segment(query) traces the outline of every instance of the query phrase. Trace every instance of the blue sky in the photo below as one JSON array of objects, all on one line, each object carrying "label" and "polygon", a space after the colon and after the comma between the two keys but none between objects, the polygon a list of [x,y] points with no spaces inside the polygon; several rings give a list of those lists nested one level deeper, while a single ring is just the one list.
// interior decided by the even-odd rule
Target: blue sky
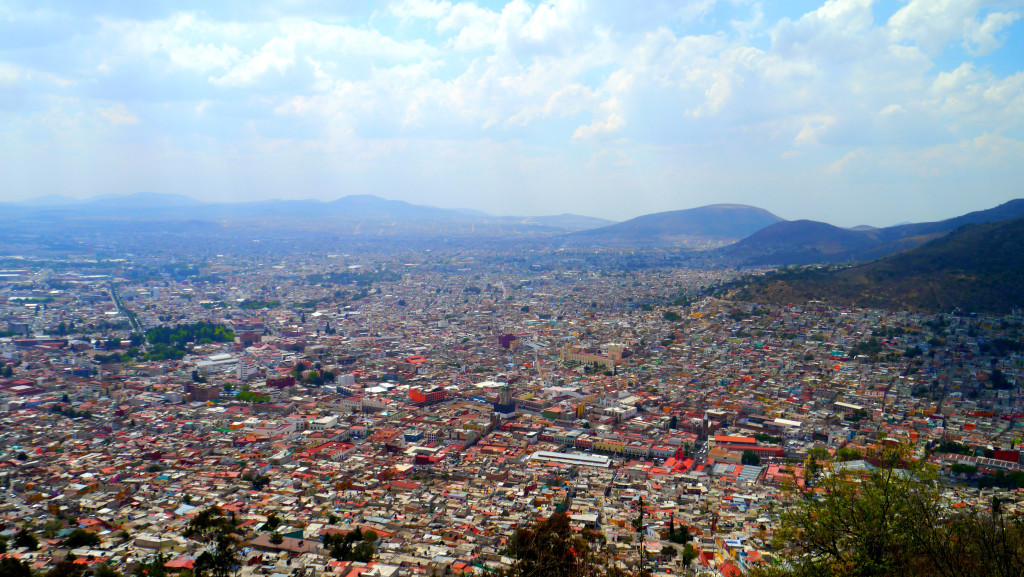
[{"label": "blue sky", "polygon": [[332,199],[349,194],[372,194],[416,203],[524,215],[570,212],[615,219],[720,202],[756,204],[789,219],[810,218],[847,226],[941,219],[1024,196],[1024,2],[961,0],[778,2],[735,0],[608,2],[577,0],[489,2],[402,0],[393,2],[327,1],[152,3],[112,0],[91,2],[0,2],[0,201],[59,194],[77,197],[146,191],[184,194],[211,201],[287,198]]}]

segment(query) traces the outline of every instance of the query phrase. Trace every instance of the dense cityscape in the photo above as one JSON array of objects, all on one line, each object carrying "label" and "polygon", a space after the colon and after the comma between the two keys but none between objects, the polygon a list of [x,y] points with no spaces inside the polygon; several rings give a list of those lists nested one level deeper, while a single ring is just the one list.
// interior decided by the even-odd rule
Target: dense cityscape
[{"label": "dense cityscape", "polygon": [[[111,249],[81,247],[4,256],[0,272],[0,525],[6,557],[31,570],[130,574],[331,575],[390,577],[506,573],[515,567],[515,532],[564,513],[574,531],[586,535],[608,567],[632,573],[738,575],[775,562],[778,518],[828,467],[871,470],[884,449],[897,447],[938,471],[941,496],[954,507],[989,508],[995,494],[1005,512],[1021,513],[1020,384],[1024,314],[926,313],[829,306],[821,302],[774,304],[741,300],[733,267],[650,266],[665,255],[602,249],[549,249],[533,246],[409,249],[280,252],[280,246],[220,253],[210,248],[191,258],[156,243]],[[210,537],[222,526],[230,527],[231,543]],[[230,547],[230,564],[216,557]]]},{"label": "dense cityscape", "polygon": [[611,0],[176,0],[172,2],[0,0],[0,577],[1024,577],[1024,0],[615,1]]}]

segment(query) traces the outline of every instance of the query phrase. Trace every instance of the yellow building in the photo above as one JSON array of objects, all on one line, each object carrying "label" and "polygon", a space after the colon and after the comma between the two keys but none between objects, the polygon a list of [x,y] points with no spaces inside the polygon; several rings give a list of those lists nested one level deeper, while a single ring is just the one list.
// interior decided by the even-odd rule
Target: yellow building
[{"label": "yellow building", "polygon": [[568,344],[562,346],[559,352],[559,358],[563,361],[573,361],[585,364],[592,364],[596,363],[604,366],[608,369],[612,369],[615,366],[622,364],[625,345],[609,343],[605,345],[600,349],[596,350]]},{"label": "yellow building", "polygon": [[607,439],[599,439],[594,441],[593,446],[595,451],[600,451],[618,455],[622,454],[625,448],[625,444],[624,442]]}]

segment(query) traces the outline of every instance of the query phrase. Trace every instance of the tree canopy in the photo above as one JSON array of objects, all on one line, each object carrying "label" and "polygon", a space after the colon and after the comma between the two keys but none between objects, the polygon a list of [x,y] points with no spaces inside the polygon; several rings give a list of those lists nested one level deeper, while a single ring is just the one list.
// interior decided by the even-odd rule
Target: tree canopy
[{"label": "tree canopy", "polygon": [[567,515],[560,512],[554,514],[546,520],[518,529],[512,538],[505,553],[513,557],[515,561],[509,573],[509,577],[588,577],[602,575],[618,575],[622,573],[595,553],[596,545],[599,540],[597,534],[586,531],[579,535],[574,534]]},{"label": "tree canopy", "polygon": [[366,539],[358,525],[351,531],[345,534],[326,534],[323,539],[324,547],[328,549],[332,557],[339,560],[366,562],[371,560],[374,552],[374,548],[370,541]]},{"label": "tree canopy", "polygon": [[196,322],[198,323],[178,325],[174,327],[159,326],[146,331],[146,338],[150,344],[165,344],[174,348],[183,349],[186,342],[194,342],[198,344],[217,342],[228,342],[233,341],[235,336],[233,332],[223,325],[204,322]]},{"label": "tree canopy", "polygon": [[781,564],[754,572],[761,577],[819,576],[828,577],[865,577],[899,575],[958,577],[973,575],[1024,576],[1024,521],[992,511],[953,507],[941,497],[935,468],[908,460],[905,453],[890,451],[880,456],[880,467],[870,471],[834,464],[832,470],[824,472],[814,488],[795,493],[798,501],[781,514],[775,542],[782,551]]},{"label": "tree canopy", "polygon": [[233,534],[235,527],[232,519],[223,516],[221,510],[215,506],[203,510],[190,520],[184,531],[184,536],[204,543],[205,549],[196,559],[194,570],[195,577],[201,577],[208,574],[214,577],[227,577],[232,574],[234,568],[238,561],[236,539]]},{"label": "tree canopy", "polygon": [[744,450],[741,457],[741,463],[744,465],[751,465],[756,466],[760,464],[760,457],[754,452],[750,450]]},{"label": "tree canopy", "polygon": [[98,535],[94,532],[88,531],[84,529],[75,529],[69,534],[64,543],[64,546],[70,549],[78,548],[83,546],[92,547],[99,545],[101,541]]}]

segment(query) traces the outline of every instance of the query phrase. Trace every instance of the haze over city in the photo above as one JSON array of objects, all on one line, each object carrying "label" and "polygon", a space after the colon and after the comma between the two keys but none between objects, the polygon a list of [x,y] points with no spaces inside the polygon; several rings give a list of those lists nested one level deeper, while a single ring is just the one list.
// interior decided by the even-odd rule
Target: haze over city
[{"label": "haze over city", "polygon": [[0,11],[0,202],[50,195],[84,197],[145,191],[182,194],[209,201],[312,198],[329,200],[355,193],[447,208],[469,208],[503,215],[582,214],[615,220],[720,202],[757,205],[788,219],[809,218],[844,226],[937,220],[996,205],[1019,195],[1024,176],[1024,45],[1020,2],[842,0],[784,3],[721,1],[633,3],[576,1],[448,2],[410,0],[391,2],[184,2],[152,6],[131,2],[9,2]]}]

